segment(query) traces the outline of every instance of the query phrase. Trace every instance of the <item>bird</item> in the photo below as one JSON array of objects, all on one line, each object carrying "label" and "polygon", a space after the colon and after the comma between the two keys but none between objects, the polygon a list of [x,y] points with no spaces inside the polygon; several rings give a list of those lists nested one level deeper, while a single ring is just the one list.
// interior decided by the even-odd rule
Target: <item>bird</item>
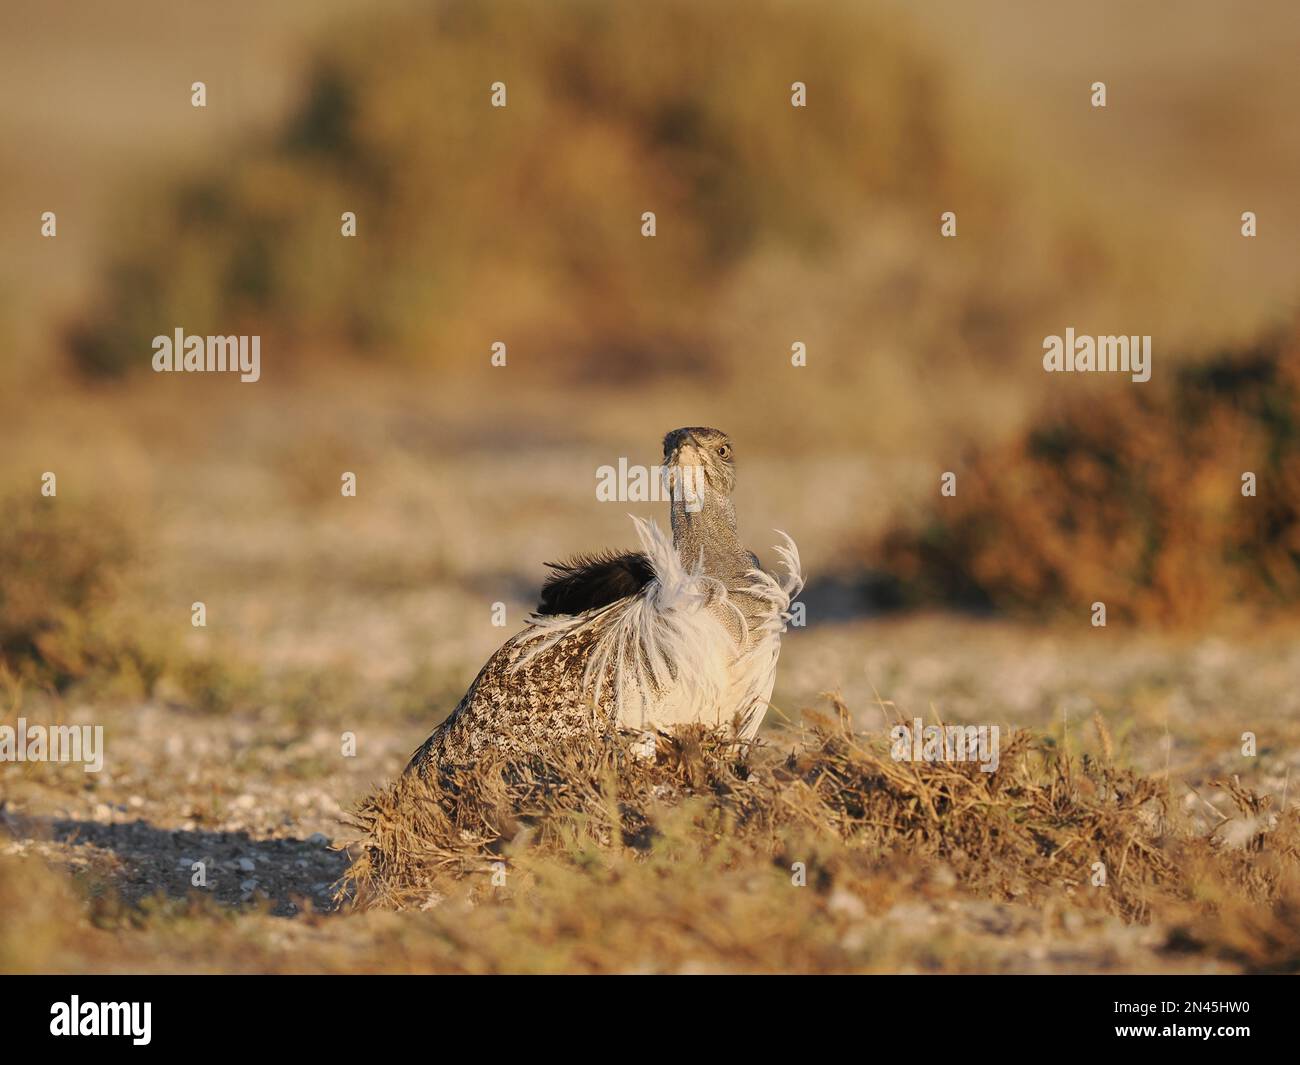
[{"label": "bird", "polygon": [[490,657],[456,707],[412,756],[404,773],[428,778],[446,767],[470,765],[487,750],[511,756],[537,755],[556,745],[591,743],[616,734],[651,737],[689,723],[731,730],[744,749],[753,740],[769,706],[782,636],[792,618],[791,607],[804,584],[798,548],[786,533],[775,548],[783,573],[768,573],[739,537],[733,495],[736,482],[735,448],[728,434],[714,428],[690,427],[670,431],[663,440],[663,474],[670,502],[670,536],[653,522],[631,517],[641,550],[596,552],[553,564],[528,624]]}]

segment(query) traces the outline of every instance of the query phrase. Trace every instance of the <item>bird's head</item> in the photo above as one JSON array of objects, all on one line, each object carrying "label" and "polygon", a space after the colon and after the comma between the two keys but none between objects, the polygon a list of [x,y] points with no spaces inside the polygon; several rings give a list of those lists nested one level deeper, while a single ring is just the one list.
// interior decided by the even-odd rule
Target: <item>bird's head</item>
[{"label": "bird's head", "polygon": [[[729,497],[735,485],[734,448],[727,434],[717,429],[704,427],[690,427],[673,430],[664,437],[664,462],[672,486],[684,468],[695,468],[701,470],[705,487],[724,497]],[[692,482],[686,480],[688,488]]]}]

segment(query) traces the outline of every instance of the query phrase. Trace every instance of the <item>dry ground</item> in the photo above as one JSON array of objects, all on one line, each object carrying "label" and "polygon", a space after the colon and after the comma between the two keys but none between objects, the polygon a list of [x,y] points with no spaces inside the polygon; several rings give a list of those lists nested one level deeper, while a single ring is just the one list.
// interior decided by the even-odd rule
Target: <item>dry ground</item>
[{"label": "dry ground", "polygon": [[[320,421],[285,429],[277,394],[260,407],[221,399],[182,420],[148,399],[106,411],[69,395],[65,412],[96,444],[28,433],[22,447],[61,471],[59,506],[121,516],[132,551],[83,634],[90,663],[60,691],[10,676],[3,718],[104,725],[108,759],[100,775],[69,766],[3,765],[3,966],[13,969],[600,971],[655,970],[1200,970],[1288,966],[1285,845],[1277,897],[1239,914],[1209,876],[1180,879],[1145,910],[1118,912],[1080,897],[1073,875],[1022,888],[966,878],[952,860],[900,835],[865,841],[777,824],[760,842],[708,820],[709,787],[668,798],[655,815],[661,842],[648,852],[560,827],[556,854],[508,844],[509,889],[493,888],[493,862],[466,861],[453,885],[400,914],[332,909],[358,802],[393,777],[505,634],[489,622],[492,602],[505,601],[511,626],[521,623],[547,557],[625,539],[626,509],[656,515],[655,505],[594,506],[594,468],[622,445],[541,422],[516,449],[493,440],[465,446],[473,427],[446,415],[437,430],[398,403],[348,390],[298,398]],[[761,553],[764,527],[784,526],[800,541],[811,578],[808,627],[789,632],[765,738],[770,761],[804,744],[797,730],[828,689],[841,691],[857,743],[870,750],[897,716],[1031,729],[1034,751],[1024,771],[1043,781],[1058,753],[1144,774],[1188,839],[1247,833],[1252,822],[1212,780],[1238,780],[1283,814],[1297,804],[1300,653],[1293,626],[1224,620],[1222,631],[1175,633],[1079,623],[1040,626],[956,615],[871,615],[841,582],[819,580],[819,564],[861,527],[851,508],[815,505],[844,480],[834,453],[800,468],[759,451],[745,458],[740,499],[743,524]],[[359,497],[338,497],[338,470],[361,469]],[[908,484],[907,472],[882,468],[870,485]],[[790,861],[807,861],[810,889],[791,885]],[[148,441],[165,437],[175,464],[148,455]],[[205,861],[208,889],[191,888],[191,862]],[[207,629],[189,625],[193,601],[207,603]],[[1242,732],[1257,734],[1258,757],[1241,756]],[[121,653],[96,660],[96,640]],[[355,757],[343,754],[344,734],[356,736]],[[1070,801],[1095,800],[1083,783]],[[113,471],[92,489],[93,470]],[[441,441],[462,441],[450,459]]]},{"label": "dry ground", "polygon": [[[256,386],[142,374],[112,386],[70,379],[60,338],[98,285],[105,255],[138,241],[127,193],[147,177],[202,169],[241,176],[247,138],[273,130],[300,90],[315,31],[349,3],[223,5],[148,1],[126,15],[80,4],[9,3],[0,15],[0,130],[9,145],[0,223],[14,238],[0,270],[0,645],[12,660],[0,686],[0,720],[102,724],[108,765],[99,775],[75,767],[0,764],[0,971],[1242,971],[1298,968],[1294,825],[1300,767],[1300,675],[1296,622],[1247,616],[1202,618],[1195,629],[1091,628],[1085,611],[1049,625],[949,614],[880,616],[861,598],[861,546],[932,493],[965,439],[986,442],[1034,416],[1043,386],[1035,352],[1006,342],[1076,320],[1169,338],[1160,358],[1192,357],[1289,319],[1300,284],[1294,216],[1300,133],[1285,107],[1295,97],[1295,10],[1266,3],[1181,5],[1176,20],[1122,2],[1027,10],[1023,4],[880,4],[947,59],[930,71],[962,104],[934,142],[954,152],[954,193],[981,176],[999,195],[961,197],[959,254],[937,253],[912,227],[932,233],[939,205],[911,200],[905,162],[874,155],[905,195],[848,211],[864,215],[838,257],[759,257],[736,276],[739,299],[715,310],[743,371],[724,388],[706,374],[634,385],[557,378],[541,347],[512,349],[510,376],[489,378],[474,341],[409,352],[399,372],[362,359],[330,363],[309,344],[286,343]],[[629,542],[627,511],[662,518],[653,506],[596,506],[594,467],[624,457],[649,464],[657,439],[677,424],[720,424],[738,439],[741,521],[761,556],[782,527],[799,542],[810,577],[807,627],[789,634],[753,783],[726,759],[666,750],[651,770],[594,774],[589,764],[571,778],[586,806],[541,800],[505,837],[448,840],[434,816],[432,848],[455,860],[431,873],[416,862],[362,902],[415,903],[335,908],[336,889],[363,830],[347,819],[383,789],[491,653],[523,621],[547,558]],[[1009,761],[995,803],[968,784],[897,777],[880,755],[881,732],[896,715],[1030,729],[1029,745]],[[988,823],[1006,830],[974,851],[950,843],[942,790],[984,805]],[[814,361],[792,386],[783,360],[792,315],[822,330]],[[803,733],[823,690],[841,692],[852,735]],[[1091,824],[1118,850],[1109,890],[1085,886]],[[636,129],[568,144],[580,174],[601,146],[639,143]],[[200,123],[181,92],[196,76],[225,87]],[[1079,105],[1083,85],[1109,80],[1113,104],[1103,116]],[[571,232],[540,225],[563,263],[577,251]],[[1247,243],[1236,234],[1241,210],[1258,210],[1261,236]],[[33,222],[54,201],[60,238],[39,238]],[[482,218],[461,217],[464,248],[479,248]],[[57,471],[59,496],[36,497],[42,472]],[[340,472],[360,478],[357,499],[338,495]],[[208,867],[208,888],[191,887],[191,865]],[[208,607],[203,629],[190,626],[191,603]],[[506,630],[490,625],[492,604],[503,602]],[[83,565],[104,587],[78,591]],[[1242,756],[1242,733],[1255,733],[1256,757]],[[791,864],[806,865],[807,887],[791,883]]]}]

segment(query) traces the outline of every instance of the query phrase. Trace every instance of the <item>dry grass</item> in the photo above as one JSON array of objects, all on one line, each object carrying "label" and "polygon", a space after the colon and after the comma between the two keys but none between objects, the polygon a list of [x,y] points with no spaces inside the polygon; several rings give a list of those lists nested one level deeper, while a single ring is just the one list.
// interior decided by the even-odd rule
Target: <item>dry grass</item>
[{"label": "dry grass", "polygon": [[[624,915],[643,909],[649,920],[669,920],[693,940],[708,921],[695,892],[761,894],[772,911],[791,903],[794,863],[805,863],[808,891],[831,909],[865,917],[898,905],[902,884],[925,883],[925,896],[1006,904],[1136,924],[1171,921],[1178,927],[1169,944],[1257,969],[1296,969],[1297,892],[1300,888],[1300,819],[1295,810],[1271,815],[1267,800],[1233,783],[1225,784],[1239,811],[1229,830],[1172,807],[1168,783],[1088,757],[1076,761],[1017,732],[1003,747],[999,769],[988,775],[972,763],[899,763],[849,726],[848,710],[836,702],[837,718],[819,718],[791,744],[761,746],[743,759],[732,745],[705,731],[660,737],[654,759],[639,759],[621,743],[527,760],[489,758],[471,767],[451,767],[435,782],[405,776],[364,801],[354,821],[363,832],[338,897],[354,908],[457,910],[456,898],[492,910],[505,907],[511,927],[532,934],[534,922],[563,922],[585,912],[615,919],[624,959],[655,957],[656,936],[638,936]],[[769,928],[754,928],[731,957],[711,953],[714,966],[777,969],[799,951],[778,920]],[[856,968],[852,951],[811,949],[798,968]],[[1106,885],[1096,885],[1097,862],[1105,865]],[[655,963],[682,955],[681,943]]]}]

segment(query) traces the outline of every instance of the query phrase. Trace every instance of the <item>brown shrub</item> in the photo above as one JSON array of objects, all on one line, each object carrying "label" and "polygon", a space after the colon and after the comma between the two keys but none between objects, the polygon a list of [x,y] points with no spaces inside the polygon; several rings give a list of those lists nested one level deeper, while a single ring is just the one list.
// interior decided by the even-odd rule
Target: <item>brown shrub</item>
[{"label": "brown shrub", "polygon": [[91,613],[110,595],[117,574],[130,555],[130,541],[124,530],[101,511],[27,494],[0,502],[0,560],[0,663],[19,676],[62,687],[116,653],[92,624]]},{"label": "brown shrub", "polygon": [[[1290,607],[1300,596],[1300,331],[1255,348],[1168,370],[1148,385],[1126,385],[1122,391],[1083,391],[1005,447],[974,451],[959,469],[957,496],[939,500],[920,524],[896,523],[872,549],[897,597],[908,603],[943,602],[1028,612],[1086,611],[1094,600],[1105,602],[1111,616],[1189,623],[1228,603]],[[1242,496],[1242,475],[1250,470],[1258,479],[1257,498]]]}]

